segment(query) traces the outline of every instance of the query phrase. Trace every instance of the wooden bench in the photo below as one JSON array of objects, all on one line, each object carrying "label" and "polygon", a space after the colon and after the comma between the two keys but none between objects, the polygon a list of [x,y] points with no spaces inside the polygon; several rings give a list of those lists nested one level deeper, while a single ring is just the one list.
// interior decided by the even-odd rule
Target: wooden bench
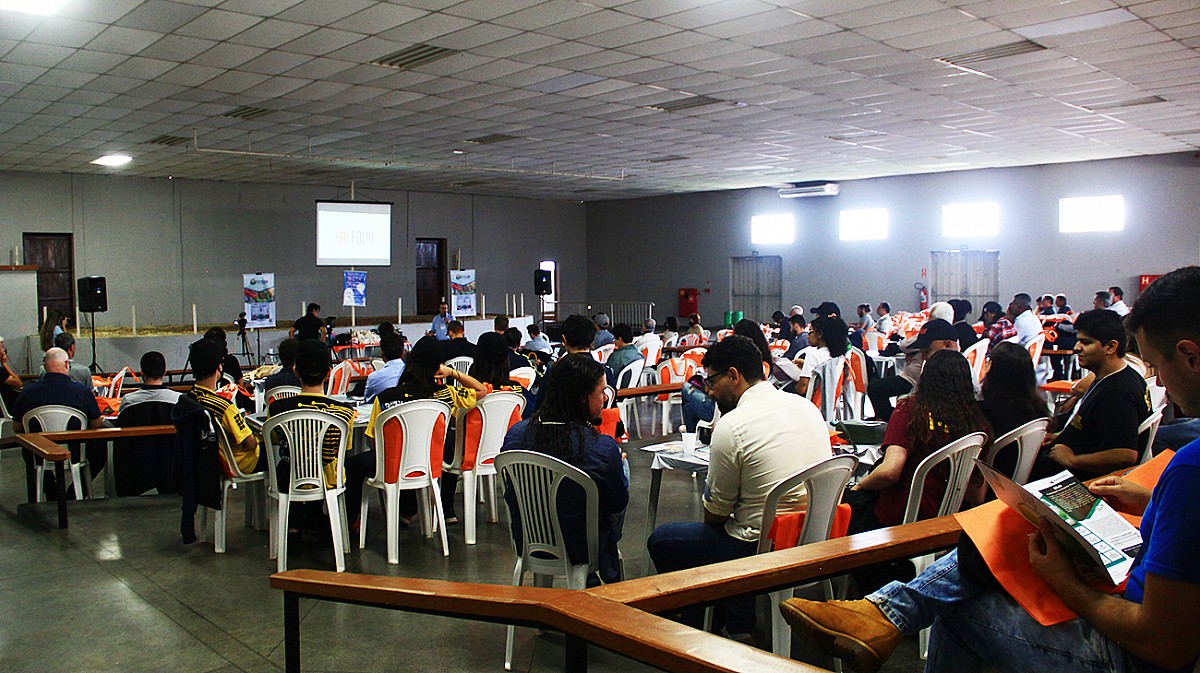
[{"label": "wooden bench", "polygon": [[945,517],[697,568],[607,585],[584,591],[492,585],[296,569],[271,575],[271,587],[284,591],[286,671],[300,672],[300,597],[482,621],[543,627],[565,633],[567,673],[585,673],[587,665],[586,647],[589,643],[665,670],[686,673],[818,672],[824,669],[788,659],[671,621],[656,614],[714,602],[737,595],[762,592],[803,584],[869,565],[953,547],[962,531],[953,517]]},{"label": "wooden bench", "polygon": [[110,441],[115,439],[175,434],[175,427],[171,425],[139,426],[138,427],[86,429],[60,432],[32,433],[20,434],[0,440],[0,448],[17,445],[30,452],[37,458],[54,462],[56,485],[55,497],[58,504],[58,529],[68,528],[64,466],[64,461],[69,461],[71,457],[70,451],[64,444],[97,440]]}]

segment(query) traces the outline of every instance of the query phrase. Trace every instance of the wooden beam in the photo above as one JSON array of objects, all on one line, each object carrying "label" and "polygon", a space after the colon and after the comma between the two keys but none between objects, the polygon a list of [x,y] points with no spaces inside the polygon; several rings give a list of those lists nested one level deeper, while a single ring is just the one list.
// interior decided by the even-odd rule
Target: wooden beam
[{"label": "wooden beam", "polygon": [[15,442],[41,459],[54,462],[69,461],[71,456],[69,449],[42,435],[36,433],[17,435],[12,438]]}]

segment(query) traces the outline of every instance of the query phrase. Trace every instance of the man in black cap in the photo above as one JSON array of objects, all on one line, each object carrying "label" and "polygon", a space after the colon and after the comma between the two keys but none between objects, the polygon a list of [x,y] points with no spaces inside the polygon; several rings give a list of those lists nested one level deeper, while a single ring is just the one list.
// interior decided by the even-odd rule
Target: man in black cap
[{"label": "man in black cap", "polygon": [[885,421],[889,419],[894,409],[891,398],[907,394],[912,391],[920,377],[925,359],[939,350],[946,349],[959,350],[958,333],[947,320],[935,319],[925,323],[914,341],[907,349],[905,367],[900,374],[878,379],[869,383],[867,393],[877,418]]},{"label": "man in black cap", "polygon": [[819,317],[827,317],[840,318],[840,309],[836,303],[828,301],[825,301],[815,308],[812,309],[812,312]]}]

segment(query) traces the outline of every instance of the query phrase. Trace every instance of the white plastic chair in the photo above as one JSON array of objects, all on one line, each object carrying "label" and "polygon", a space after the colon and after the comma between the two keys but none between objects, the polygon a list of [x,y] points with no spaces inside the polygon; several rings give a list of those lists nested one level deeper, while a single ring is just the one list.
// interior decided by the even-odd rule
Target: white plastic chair
[{"label": "white plastic chair", "polygon": [[384,368],[386,362],[381,358],[373,358],[369,361],[373,371],[378,371]]},{"label": "white plastic chair", "polygon": [[863,336],[863,350],[868,351],[874,351],[878,352],[887,348],[887,335],[883,334],[873,329],[864,331]]},{"label": "white plastic chair", "polygon": [[[504,391],[490,393],[478,401],[475,408],[458,411],[456,420],[455,451],[454,466],[461,471],[464,488],[464,500],[465,542],[469,545],[476,544],[478,498],[476,494],[479,482],[483,481],[483,491],[478,494],[484,496],[488,509],[488,520],[493,523],[498,521],[495,479],[496,472],[494,461],[500,450],[507,432],[512,425],[519,421],[526,404],[526,398],[520,393]],[[479,428],[478,434],[474,430],[475,426]]]},{"label": "white plastic chair", "polygon": [[[961,506],[977,458],[987,438],[986,432],[975,432],[953,441],[929,455],[918,464],[910,487],[903,523],[908,524],[918,520],[920,503],[927,475],[937,466],[946,461],[950,461],[950,472],[943,497],[935,516],[939,517],[957,513]],[[918,575],[933,562],[935,556],[931,554],[912,559]],[[919,653],[922,658],[927,658],[929,629],[925,628],[919,632]]]},{"label": "white plastic chair", "polygon": [[1007,433],[994,441],[981,460],[989,465],[993,465],[994,459],[1001,449],[1015,443],[1019,455],[1011,478],[1015,482],[1022,485],[1027,483],[1049,424],[1050,418],[1038,418],[1020,426]]},{"label": "white plastic chair", "polygon": [[1139,464],[1148,462],[1153,456],[1153,446],[1157,431],[1162,419],[1163,413],[1165,407],[1158,407],[1139,425],[1138,430],[1139,437],[1145,432],[1146,438],[1144,442]]},{"label": "white plastic chair", "polygon": [[[809,381],[806,396],[818,409],[827,421],[844,420],[847,415],[845,408],[847,404],[846,395],[849,385],[848,361],[846,357],[841,356],[830,359],[816,366]],[[826,386],[825,381],[834,381],[834,386]],[[834,394],[827,394],[827,389]]]},{"label": "white plastic chair", "polygon": [[642,372],[642,378],[640,382],[643,385],[650,385],[657,384],[658,380],[656,366],[660,360],[662,355],[663,343],[661,339],[653,340],[646,346],[640,350],[645,362],[645,366]]},{"label": "white plastic chair", "polygon": [[853,346],[847,355],[848,365],[847,373],[851,376],[846,388],[847,397],[846,404],[852,418],[861,419],[866,417],[868,375],[867,370],[867,356],[863,351]]},{"label": "white plastic chair", "polygon": [[[345,506],[344,461],[346,449],[351,436],[351,429],[345,420],[326,412],[312,409],[299,409],[272,416],[263,425],[262,434],[268,455],[269,496],[278,500],[277,512],[270,520],[271,528],[270,533],[276,540],[277,571],[286,571],[288,518],[291,502],[325,501],[328,511],[337,572],[345,571],[345,553],[349,551],[349,531]],[[337,429],[341,434],[336,458],[337,474],[335,485],[330,488],[326,483],[322,453],[325,434],[332,429]],[[280,450],[273,435],[277,430],[289,449],[290,481],[286,489],[279,488],[275,466],[280,462]]]},{"label": "white plastic chair", "polygon": [[300,395],[303,390],[297,386],[282,385],[284,386],[277,386],[266,391],[264,395],[264,401],[267,407],[275,400],[288,398]]},{"label": "white plastic chair", "polygon": [[1147,369],[1146,363],[1139,357],[1131,353],[1127,353],[1124,357],[1125,362],[1136,371],[1144,378],[1146,377]]},{"label": "white plastic chair", "polygon": [[[230,489],[237,489],[239,485],[255,482],[267,483],[267,470],[249,473],[243,472],[237,463],[230,438],[219,420],[209,413],[210,430],[217,434],[219,447],[226,465],[235,473],[231,476],[222,472],[220,481],[221,495],[221,508],[216,511],[214,523],[214,553],[225,553],[227,536],[228,497]],[[201,507],[200,531],[207,531],[208,507]],[[276,558],[277,539],[271,534],[269,541],[269,558]],[[252,492],[248,491],[247,511],[255,509],[259,504],[253,500]]]},{"label": "white plastic chair", "polygon": [[983,379],[984,368],[987,357],[987,350],[990,340],[986,338],[982,338],[974,344],[963,351],[963,355],[967,360],[976,383],[981,383]]},{"label": "white plastic chair", "polygon": [[615,344],[610,343],[599,347],[591,351],[593,358],[602,364],[605,364],[615,349]]},{"label": "white plastic chair", "polygon": [[11,414],[4,403],[2,397],[0,397],[0,438],[12,436],[15,434],[15,424]]},{"label": "white plastic chair", "polygon": [[1158,385],[1155,379],[1148,379],[1146,383],[1152,409],[1156,409],[1161,407],[1165,407],[1167,403],[1167,392],[1164,386]]},{"label": "white plastic chair", "polygon": [[782,357],[790,349],[791,343],[786,339],[778,339],[769,343],[769,350],[773,358],[777,358]]},{"label": "white plastic chair", "polygon": [[536,380],[537,374],[536,370],[532,367],[520,367],[509,371],[509,379],[515,381],[520,384],[523,388],[527,390],[531,389]]},{"label": "white plastic chair", "polygon": [[349,390],[352,377],[354,373],[353,366],[351,362],[347,360],[336,365],[330,372],[326,384],[326,394],[329,396],[338,396],[347,394]]},{"label": "white plastic chair", "polygon": [[[440,533],[444,557],[449,555],[447,536],[438,480],[433,474],[433,466],[440,467],[445,437],[449,424],[450,407],[443,402],[427,399],[401,403],[384,411],[377,416],[373,432],[376,444],[376,467],[374,476],[365,480],[360,506],[359,548],[365,548],[368,514],[368,487],[384,490],[387,531],[388,564],[399,564],[399,490],[421,490],[418,499],[420,518],[426,537],[431,537],[435,524]],[[397,429],[400,433],[398,439],[394,433]]]},{"label": "white plastic chair", "polygon": [[700,335],[692,334],[684,334],[679,338],[678,343],[679,346],[688,347],[695,347],[699,346],[707,341],[707,338]]},{"label": "white plastic chair", "polygon": [[[88,428],[88,420],[85,413],[75,408],[62,405],[43,405],[26,412],[22,418],[22,426],[26,432],[61,432],[71,430],[83,430]],[[85,481],[81,476],[83,468],[88,466],[85,447],[80,445],[78,462],[71,460],[68,465],[77,501],[84,499],[84,491]],[[37,466],[36,483],[36,502],[45,502],[45,495],[43,485],[44,475],[48,468],[47,461],[40,461]],[[72,421],[78,421],[78,427],[72,427]]]},{"label": "white plastic chair", "polygon": [[[507,490],[512,489],[517,503],[516,512],[510,511],[510,521],[519,516],[522,540],[519,548],[514,538],[513,545],[517,558],[513,575],[513,586],[521,586],[525,572],[533,573],[536,586],[550,587],[555,576],[565,577],[568,589],[585,590],[587,576],[599,569],[599,493],[595,482],[583,471],[551,456],[524,450],[504,451],[495,458],[495,465]],[[559,490],[565,481],[573,482],[584,491],[587,550],[587,561],[574,565],[569,557],[557,507]],[[508,626],[505,655],[505,670],[511,670],[515,626]]]},{"label": "white plastic chair", "polygon": [[[474,362],[474,358],[469,356],[460,356],[451,359],[445,362],[446,366],[462,374],[468,374],[470,369]],[[447,384],[458,387],[462,385],[455,380],[448,380]]]},{"label": "white plastic chair", "polygon": [[[693,360],[684,358],[669,358],[658,364],[658,376],[661,383],[666,384],[683,383],[696,372],[696,366]],[[656,398],[662,415],[660,431],[663,436],[670,434],[672,430],[671,419],[671,406],[682,406],[682,396],[680,392],[660,393]]]},{"label": "white plastic chair", "polygon": [[[767,495],[764,506],[757,553],[766,553],[777,549],[768,535],[780,509],[780,500],[803,484],[807,498],[805,518],[796,547],[826,540],[830,535],[836,511],[845,488],[857,466],[857,457],[845,455],[829,458],[787,477],[774,486]],[[773,608],[771,622],[772,653],[784,657],[791,657],[791,631],[778,610]],[[794,588],[769,593],[770,605],[775,606],[794,595]],[[834,599],[832,580],[822,580],[820,584],[827,600]]]},{"label": "white plastic chair", "polygon": [[[638,359],[623,368],[621,372],[617,373],[616,388],[619,390],[636,386],[640,378],[646,362],[644,359]],[[618,401],[617,405],[621,411],[621,416],[626,425],[626,431],[628,432],[631,424],[639,439],[641,439],[636,402],[637,397],[628,397]]]},{"label": "white plastic chair", "polygon": [[113,376],[107,389],[104,396],[110,398],[119,398],[122,393],[124,379],[127,373],[132,373],[132,370],[127,366],[123,368]]},{"label": "white plastic chair", "polygon": [[1049,368],[1046,363],[1041,362],[1042,358],[1042,353],[1046,339],[1046,334],[1043,332],[1037,335],[1031,340],[1025,346],[1029,353],[1033,364],[1039,385],[1045,383],[1048,378]]},{"label": "white plastic chair", "polygon": [[733,334],[735,332],[731,329],[722,329],[717,331],[716,336],[716,341],[719,342],[723,341],[725,338]]}]

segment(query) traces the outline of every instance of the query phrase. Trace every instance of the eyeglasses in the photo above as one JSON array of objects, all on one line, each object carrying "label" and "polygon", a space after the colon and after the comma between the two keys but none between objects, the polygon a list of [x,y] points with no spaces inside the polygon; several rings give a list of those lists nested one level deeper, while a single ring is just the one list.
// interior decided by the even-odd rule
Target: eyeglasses
[{"label": "eyeglasses", "polygon": [[722,376],[726,375],[730,372],[728,370],[704,377],[703,381],[705,390],[713,390],[715,381]]}]

